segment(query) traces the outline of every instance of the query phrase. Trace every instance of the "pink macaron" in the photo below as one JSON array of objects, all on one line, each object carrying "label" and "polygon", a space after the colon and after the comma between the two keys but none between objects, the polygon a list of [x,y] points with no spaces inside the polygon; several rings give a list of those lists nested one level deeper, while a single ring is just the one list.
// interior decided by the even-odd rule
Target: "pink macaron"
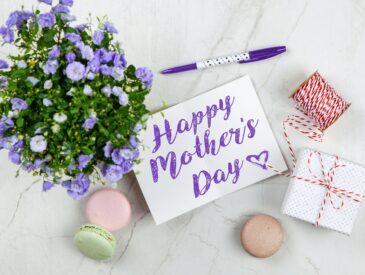
[{"label": "pink macaron", "polygon": [[125,195],[121,192],[117,190],[109,188],[104,188],[98,190],[91,195],[87,203],[86,208],[86,216],[90,223],[102,226],[111,231],[115,231],[120,229],[128,225],[131,219],[131,206],[128,200]]}]

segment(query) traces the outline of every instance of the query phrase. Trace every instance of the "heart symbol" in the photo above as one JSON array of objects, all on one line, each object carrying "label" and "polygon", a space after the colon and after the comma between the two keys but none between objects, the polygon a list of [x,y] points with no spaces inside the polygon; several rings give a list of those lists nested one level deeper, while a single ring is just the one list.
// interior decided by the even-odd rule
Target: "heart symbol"
[{"label": "heart symbol", "polygon": [[269,156],[269,152],[266,150],[265,150],[260,153],[261,154],[255,155],[248,155],[246,158],[246,160],[252,164],[256,165],[265,170],[267,170],[267,166],[266,164],[268,160]]}]

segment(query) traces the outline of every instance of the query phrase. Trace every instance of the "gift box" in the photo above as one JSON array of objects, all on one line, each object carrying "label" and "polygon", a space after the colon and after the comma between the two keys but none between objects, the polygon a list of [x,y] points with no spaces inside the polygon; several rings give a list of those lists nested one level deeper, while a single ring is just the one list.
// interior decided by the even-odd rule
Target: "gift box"
[{"label": "gift box", "polygon": [[345,234],[350,235],[362,200],[365,189],[365,167],[339,158],[335,156],[330,155],[309,149],[303,149],[299,154],[282,206],[282,212],[287,215],[313,224],[340,232]]}]

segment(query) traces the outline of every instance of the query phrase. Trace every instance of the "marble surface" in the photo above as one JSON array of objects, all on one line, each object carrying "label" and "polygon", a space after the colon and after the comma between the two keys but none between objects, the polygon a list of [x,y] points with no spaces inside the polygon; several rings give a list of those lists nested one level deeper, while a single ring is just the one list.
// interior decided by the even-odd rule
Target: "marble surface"
[{"label": "marble surface", "polygon": [[[152,111],[178,103],[245,74],[251,76],[275,134],[287,160],[290,160],[281,129],[281,120],[294,109],[287,97],[309,74],[318,69],[352,105],[343,117],[327,131],[323,144],[314,143],[296,133],[292,134],[296,147],[308,146],[338,155],[365,165],[365,111],[364,107],[365,21],[365,0],[344,1],[338,0],[315,1],[211,0],[191,1],[133,0],[75,0],[75,12],[79,18],[86,18],[89,12],[99,16],[106,14],[121,30],[119,36],[123,43],[129,61],[137,65],[150,65],[156,75],[153,91],[147,102]],[[25,173],[15,180],[16,167],[8,162],[5,153],[0,152],[0,275],[35,274],[87,274],[91,275],[112,274],[154,275],[181,274],[314,274],[363,274],[363,256],[365,252],[365,210],[362,206],[351,237],[323,229],[317,229],[308,224],[282,215],[280,209],[288,179],[275,177],[234,193],[162,225],[156,227],[133,174],[120,182],[119,188],[125,191],[133,205],[133,220],[130,226],[116,234],[118,242],[116,254],[110,261],[97,262],[84,257],[73,246],[72,238],[79,225],[86,221],[83,213],[85,200],[73,201],[60,188],[44,195],[41,191],[41,181]],[[239,242],[239,229],[248,216],[256,213],[266,213],[277,217],[283,225],[285,232],[284,245],[278,253],[269,259],[255,259],[241,249]],[[260,63],[222,67],[201,72],[194,72],[170,76],[161,76],[157,72],[164,68],[208,57],[229,54],[245,48],[251,49],[282,44],[287,45],[289,53]],[[1,0],[0,21],[4,22],[8,13],[23,4],[30,8],[31,0]],[[1,57],[6,48],[2,48],[0,52]]]}]

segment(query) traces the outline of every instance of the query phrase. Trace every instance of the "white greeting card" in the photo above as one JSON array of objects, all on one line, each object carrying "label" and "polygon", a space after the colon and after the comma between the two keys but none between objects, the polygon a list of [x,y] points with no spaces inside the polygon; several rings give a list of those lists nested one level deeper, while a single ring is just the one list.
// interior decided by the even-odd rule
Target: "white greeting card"
[{"label": "white greeting card", "polygon": [[141,134],[141,140],[143,144],[141,151],[141,162],[135,169],[139,183],[156,224],[160,224],[211,201],[215,200],[227,194],[260,181],[275,174],[267,169],[266,162],[283,171],[287,168],[264,112],[248,75],[241,78],[177,105],[155,114],[148,121],[146,131]]}]

